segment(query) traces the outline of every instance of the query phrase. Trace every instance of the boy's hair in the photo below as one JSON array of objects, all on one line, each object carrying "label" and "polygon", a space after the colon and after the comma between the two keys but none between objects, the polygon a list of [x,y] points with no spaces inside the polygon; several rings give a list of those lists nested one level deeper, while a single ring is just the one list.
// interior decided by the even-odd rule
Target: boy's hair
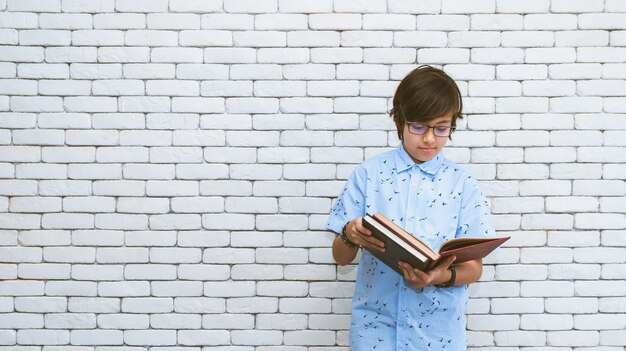
[{"label": "boy's hair", "polygon": [[396,125],[399,138],[401,141],[405,122],[426,122],[431,119],[451,113],[453,114],[452,126],[456,128],[456,120],[462,118],[462,98],[458,87],[452,78],[446,74],[443,70],[426,65],[422,65],[412,71],[400,82],[393,99],[393,107],[389,113]]}]

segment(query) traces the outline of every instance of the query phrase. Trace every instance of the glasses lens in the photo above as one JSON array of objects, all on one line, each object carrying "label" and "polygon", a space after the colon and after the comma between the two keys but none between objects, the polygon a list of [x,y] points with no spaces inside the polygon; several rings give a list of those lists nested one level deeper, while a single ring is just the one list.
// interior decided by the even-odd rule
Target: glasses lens
[{"label": "glasses lens", "polygon": [[434,134],[437,136],[446,137],[450,135],[451,128],[450,127],[446,127],[440,126],[438,127],[434,127]]},{"label": "glasses lens", "polygon": [[425,134],[428,128],[427,126],[421,124],[417,124],[409,123],[409,131],[414,134]]}]

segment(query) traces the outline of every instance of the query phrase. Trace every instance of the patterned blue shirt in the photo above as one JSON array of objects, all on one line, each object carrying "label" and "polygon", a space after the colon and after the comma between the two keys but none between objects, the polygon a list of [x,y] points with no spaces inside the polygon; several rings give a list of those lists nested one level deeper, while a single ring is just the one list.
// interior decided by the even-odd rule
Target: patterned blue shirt
[{"label": "patterned blue shirt", "polygon": [[[368,159],[355,169],[338,198],[334,202],[326,227],[338,234],[349,220],[369,214],[380,212],[436,250],[448,239],[466,236],[474,237],[495,235],[490,219],[490,205],[478,186],[476,179],[440,153],[430,160],[421,164],[415,164],[400,144],[397,148]],[[465,321],[465,310],[468,298],[468,285],[446,288],[430,286],[418,289],[367,251],[362,250],[357,273],[355,290],[352,302],[352,314],[350,332],[350,345],[353,351],[390,350],[466,350]]]}]

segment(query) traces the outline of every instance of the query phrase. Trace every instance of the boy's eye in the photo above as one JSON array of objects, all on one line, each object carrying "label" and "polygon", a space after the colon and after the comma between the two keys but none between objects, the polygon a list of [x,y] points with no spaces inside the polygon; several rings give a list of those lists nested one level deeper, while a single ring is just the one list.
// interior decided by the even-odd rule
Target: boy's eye
[{"label": "boy's eye", "polygon": [[424,134],[426,131],[428,127],[424,125],[420,124],[409,124],[410,128],[413,133],[422,134]]},{"label": "boy's eye", "polygon": [[445,126],[438,126],[436,127],[435,128],[435,132],[442,133],[447,133],[449,127]]}]

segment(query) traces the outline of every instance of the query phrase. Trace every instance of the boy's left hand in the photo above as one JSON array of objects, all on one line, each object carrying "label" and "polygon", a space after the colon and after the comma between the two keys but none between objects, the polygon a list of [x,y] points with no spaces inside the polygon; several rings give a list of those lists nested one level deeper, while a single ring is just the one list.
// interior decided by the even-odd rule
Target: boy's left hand
[{"label": "boy's left hand", "polygon": [[430,270],[425,272],[411,266],[405,262],[399,262],[399,266],[403,272],[404,278],[413,284],[417,288],[422,288],[429,285],[433,285],[445,283],[450,279],[449,266],[453,263],[456,258],[455,256],[449,256],[443,260],[436,266]]}]

